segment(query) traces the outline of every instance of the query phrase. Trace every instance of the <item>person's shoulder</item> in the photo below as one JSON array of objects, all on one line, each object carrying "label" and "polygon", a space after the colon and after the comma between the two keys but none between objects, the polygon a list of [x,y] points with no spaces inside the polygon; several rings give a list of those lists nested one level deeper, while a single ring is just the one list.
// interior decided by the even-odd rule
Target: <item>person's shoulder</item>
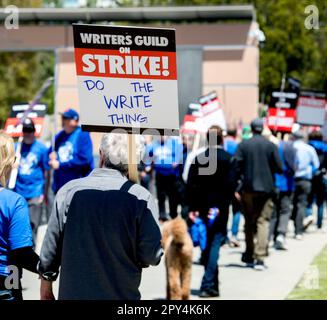
[{"label": "person's shoulder", "polygon": [[69,181],[65,184],[58,190],[57,195],[61,196],[61,197],[67,194],[73,190],[71,189],[74,189],[80,187],[86,183],[90,178],[90,176],[86,176],[88,177],[77,178],[79,179],[74,179]]},{"label": "person's shoulder", "polygon": [[79,133],[79,139],[83,141],[87,140],[91,141],[91,137],[89,132],[88,131],[84,131],[80,128],[81,129],[77,131],[79,131],[78,135]]},{"label": "person's shoulder", "polygon": [[8,204],[12,205],[16,204],[17,206],[18,204],[27,205],[27,203],[24,197],[17,193],[11,190],[4,188],[0,191],[0,196],[2,199],[2,201],[6,201]]},{"label": "person's shoulder", "polygon": [[147,202],[151,199],[152,195],[151,194],[147,189],[140,185],[136,183],[134,183],[130,188],[128,192],[133,195],[139,200],[143,200]]}]

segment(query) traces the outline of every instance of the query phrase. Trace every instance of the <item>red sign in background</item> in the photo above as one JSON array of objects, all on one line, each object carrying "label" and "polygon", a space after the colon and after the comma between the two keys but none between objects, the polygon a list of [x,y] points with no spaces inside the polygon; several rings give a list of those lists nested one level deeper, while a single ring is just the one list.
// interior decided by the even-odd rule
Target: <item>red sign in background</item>
[{"label": "red sign in background", "polygon": [[[7,118],[5,125],[5,129],[4,129],[7,134],[13,137],[19,137],[23,135],[22,130],[22,124],[17,125],[20,119],[16,118]],[[31,118],[34,123],[36,131],[35,130],[35,135],[36,137],[40,137],[44,123],[44,118]]]},{"label": "red sign in background", "polygon": [[296,109],[285,109],[269,108],[268,112],[267,123],[268,126],[270,130],[276,131],[287,132],[292,132],[292,127],[296,120]]}]

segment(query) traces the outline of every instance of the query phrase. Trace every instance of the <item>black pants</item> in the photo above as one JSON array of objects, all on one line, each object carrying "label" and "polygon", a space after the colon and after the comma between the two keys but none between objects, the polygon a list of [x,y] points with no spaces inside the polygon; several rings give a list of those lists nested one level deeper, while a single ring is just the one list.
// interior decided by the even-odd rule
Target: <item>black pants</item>
[{"label": "black pants", "polygon": [[303,232],[303,220],[305,216],[305,212],[307,207],[308,197],[311,191],[311,181],[307,180],[301,180],[296,180],[295,183],[295,191],[294,195],[293,206],[292,219],[294,220],[295,228],[295,234],[300,236]]},{"label": "black pants", "polygon": [[286,236],[288,224],[291,214],[291,207],[292,203],[293,193],[289,191],[290,192],[280,192],[277,199],[276,204],[276,205],[273,210],[270,226],[270,232],[269,238],[270,240],[273,235],[275,241],[278,235],[281,235]]},{"label": "black pants", "polygon": [[22,293],[22,289],[20,281],[19,283],[19,289],[7,289],[5,285],[5,283],[6,277],[0,276],[0,301],[21,301],[23,300]]},{"label": "black pants", "polygon": [[170,218],[174,218],[177,217],[177,209],[179,202],[179,195],[177,186],[177,182],[178,178],[174,175],[163,175],[159,173],[156,173],[156,184],[157,194],[159,206],[159,217],[164,219],[168,217],[165,209],[165,205],[166,197],[168,197]]}]

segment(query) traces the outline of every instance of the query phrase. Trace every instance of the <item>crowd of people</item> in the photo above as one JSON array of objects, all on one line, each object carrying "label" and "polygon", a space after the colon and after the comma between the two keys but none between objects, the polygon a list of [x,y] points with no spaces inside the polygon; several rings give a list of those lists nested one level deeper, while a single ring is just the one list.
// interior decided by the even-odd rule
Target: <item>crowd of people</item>
[{"label": "crowd of people", "polygon": [[[201,145],[194,147],[189,135],[181,137],[136,137],[140,185],[128,180],[128,148],[127,135],[117,134],[104,134],[100,146],[98,165],[94,169],[93,146],[89,133],[82,131],[79,125],[79,114],[73,109],[68,109],[62,115],[62,130],[55,137],[53,146],[49,149],[35,138],[35,127],[33,121],[27,118],[23,123],[23,137],[19,163],[15,162],[14,140],[0,132],[0,299],[22,300],[20,281],[16,288],[8,287],[9,265],[17,266],[20,278],[22,267],[41,275],[41,299],[54,299],[52,284],[57,278],[60,271],[59,299],[140,299],[139,288],[142,268],[159,263],[163,254],[160,241],[160,223],[181,216],[186,220],[194,245],[200,245],[201,251],[200,263],[205,267],[199,295],[203,298],[219,296],[218,264],[221,246],[225,244],[240,247],[238,238],[240,221],[243,215],[246,248],[240,259],[248,266],[261,271],[266,270],[265,258],[269,253],[269,242],[273,240],[276,250],[287,250],[286,237],[290,220],[294,221],[294,237],[300,241],[309,225],[313,223],[313,205],[317,206],[317,229],[323,228],[324,204],[326,197],[327,146],[321,131],[300,129],[282,139],[277,139],[265,126],[263,119],[257,118],[239,132],[238,128],[229,127],[226,132],[218,126],[211,127]],[[44,206],[51,206],[51,213],[40,257],[34,251],[37,232],[40,225]],[[15,166],[19,168],[14,190],[8,190],[7,185],[11,171]],[[49,198],[51,181],[55,200],[50,204]],[[232,217],[230,233],[228,229],[228,216]]]}]

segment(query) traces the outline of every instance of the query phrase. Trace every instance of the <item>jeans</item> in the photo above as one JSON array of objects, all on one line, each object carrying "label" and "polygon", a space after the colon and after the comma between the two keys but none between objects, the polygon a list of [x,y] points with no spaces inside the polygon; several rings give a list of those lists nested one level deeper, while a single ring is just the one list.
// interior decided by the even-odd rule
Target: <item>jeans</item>
[{"label": "jeans", "polygon": [[295,191],[294,195],[293,206],[292,219],[294,220],[295,228],[295,234],[300,236],[303,232],[303,220],[305,216],[305,212],[307,207],[308,197],[311,191],[311,181],[302,179],[300,180],[296,180],[295,185]]},{"label": "jeans", "polygon": [[220,250],[220,247],[225,243],[226,239],[226,235],[219,233],[208,236],[207,246],[204,253],[204,259],[205,271],[204,275],[202,279],[201,288],[200,290],[212,290],[219,291],[218,272],[218,262]]},{"label": "jeans", "polygon": [[308,203],[305,215],[307,217],[312,215],[312,207],[314,203],[315,202],[317,206],[317,226],[318,228],[322,228],[323,217],[324,211],[324,204],[326,197],[326,182],[324,178],[320,176],[316,177],[314,177],[312,181],[312,189],[308,197]]},{"label": "jeans", "polygon": [[280,192],[278,196],[277,202],[272,215],[270,226],[270,232],[269,238],[270,240],[273,235],[274,241],[278,235],[281,235],[286,236],[288,225],[289,219],[291,215],[292,196],[293,196],[292,192],[290,191],[288,192]]},{"label": "jeans", "polygon": [[233,218],[232,222],[232,226],[231,230],[232,234],[236,239],[239,231],[239,225],[241,217],[241,205],[239,201],[234,197],[233,196],[232,204]]},{"label": "jeans", "polygon": [[233,235],[236,239],[239,231],[239,225],[241,217],[241,212],[239,211],[234,213],[233,214],[232,227],[231,231],[232,233],[232,237]]},{"label": "jeans", "polygon": [[17,289],[7,289],[5,286],[6,277],[2,276],[0,276],[0,301],[21,301],[23,300],[22,293],[22,289],[20,281],[19,282],[19,288]]}]

